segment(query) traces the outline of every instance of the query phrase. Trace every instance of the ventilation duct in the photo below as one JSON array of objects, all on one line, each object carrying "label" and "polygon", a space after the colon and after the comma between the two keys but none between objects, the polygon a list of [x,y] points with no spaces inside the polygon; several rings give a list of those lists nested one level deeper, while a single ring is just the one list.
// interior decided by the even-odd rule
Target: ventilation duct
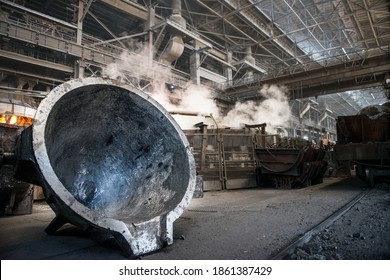
[{"label": "ventilation duct", "polygon": [[246,61],[253,65],[255,65],[256,62],[254,57],[252,55],[252,51],[251,46],[250,46],[246,47],[245,55],[246,53],[245,59]]},{"label": "ventilation duct", "polygon": [[[160,56],[159,62],[167,65],[171,65],[175,61],[183,54],[184,50],[184,43],[183,38],[181,34],[172,34],[172,35],[167,45],[164,49]],[[186,29],[186,20],[182,17],[181,13],[182,7],[181,0],[174,0],[171,7],[172,9],[172,13],[170,19],[181,27]]]}]

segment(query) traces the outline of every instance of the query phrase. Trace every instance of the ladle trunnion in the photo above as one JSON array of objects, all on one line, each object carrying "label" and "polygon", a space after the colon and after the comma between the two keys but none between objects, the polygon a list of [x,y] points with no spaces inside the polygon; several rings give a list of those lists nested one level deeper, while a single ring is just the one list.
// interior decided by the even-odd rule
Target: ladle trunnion
[{"label": "ladle trunnion", "polygon": [[98,78],[73,79],[52,90],[39,106],[33,125],[23,131],[16,149],[15,177],[43,186],[46,200],[57,215],[45,231],[50,234],[54,233],[63,225],[69,222],[84,229],[97,228],[111,232],[126,255],[138,255],[151,252],[173,242],[173,223],[188,206],[192,198],[196,182],[195,162],[186,138],[181,129],[169,113],[148,95],[134,88],[111,81]]}]

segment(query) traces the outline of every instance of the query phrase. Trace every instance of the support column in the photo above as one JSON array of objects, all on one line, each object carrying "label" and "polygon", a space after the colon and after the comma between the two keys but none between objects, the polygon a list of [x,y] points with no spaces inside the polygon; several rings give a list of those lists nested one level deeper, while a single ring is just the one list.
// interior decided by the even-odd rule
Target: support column
[{"label": "support column", "polygon": [[85,67],[84,62],[82,60],[78,60],[75,62],[74,73],[74,78],[82,78],[84,77]]},{"label": "support column", "polygon": [[[227,86],[231,86],[232,84],[233,76],[232,72],[232,68],[227,66],[224,66],[223,69],[224,76],[225,76],[227,80],[226,81]],[[227,63],[232,64],[232,53],[231,51],[227,51],[226,60]]]},{"label": "support column", "polygon": [[195,84],[199,85],[200,83],[200,70],[199,72],[200,64],[200,53],[198,52],[199,46],[199,44],[195,39],[194,44],[194,50],[190,55],[190,69],[191,81]]},{"label": "support column", "polygon": [[[256,62],[253,56],[252,55],[252,50],[251,46],[248,46],[247,45],[245,53],[246,52],[245,60],[252,64],[253,65],[255,65]],[[253,69],[249,68],[247,68],[245,76],[248,78],[253,78],[254,74]]]},{"label": "support column", "polygon": [[82,41],[82,36],[83,22],[84,4],[85,3],[81,0],[79,0],[78,8],[76,18],[77,16],[77,44],[81,45]]},{"label": "support column", "polygon": [[153,63],[153,59],[154,53],[155,52],[153,43],[154,39],[154,34],[152,30],[151,29],[155,24],[155,11],[151,4],[148,7],[148,20],[146,24],[146,30],[148,31],[146,43],[148,45],[146,46],[148,54],[148,64],[149,68],[152,68]]}]

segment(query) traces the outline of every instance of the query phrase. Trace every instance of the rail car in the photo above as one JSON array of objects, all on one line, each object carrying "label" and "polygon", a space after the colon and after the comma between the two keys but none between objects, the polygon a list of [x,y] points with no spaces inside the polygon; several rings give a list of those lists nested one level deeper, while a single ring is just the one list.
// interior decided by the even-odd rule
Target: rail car
[{"label": "rail car", "polygon": [[326,150],[321,147],[313,147],[308,141],[304,141],[300,139],[276,138],[272,136],[261,134],[256,135],[256,136],[256,146],[255,150],[258,163],[257,179],[259,185],[272,184],[278,188],[298,188],[318,184],[323,182],[323,177],[327,169],[327,163],[324,159]]},{"label": "rail car", "polygon": [[376,183],[390,180],[390,101],[382,105],[370,106],[363,109],[359,114],[352,116],[339,116],[337,119],[337,133],[338,139],[334,148],[335,160],[356,166],[356,176],[367,182],[370,187],[374,187]]},{"label": "rail car", "polygon": [[328,164],[324,159],[325,153],[324,149],[312,147],[307,140],[292,138],[285,138],[265,132],[265,124],[247,125],[242,129],[209,129],[201,122],[199,126],[200,130],[185,131],[195,157],[197,173],[203,177],[204,190],[219,190],[241,188],[252,186],[274,186],[278,188],[296,188],[321,183]]}]

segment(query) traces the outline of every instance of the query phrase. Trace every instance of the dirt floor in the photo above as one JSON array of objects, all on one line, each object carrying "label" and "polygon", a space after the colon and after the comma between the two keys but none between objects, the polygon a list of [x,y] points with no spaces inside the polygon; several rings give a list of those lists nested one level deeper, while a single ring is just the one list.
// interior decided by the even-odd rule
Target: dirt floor
[{"label": "dirt floor", "polygon": [[[325,178],[324,183],[300,189],[288,189],[260,188],[210,192],[205,193],[203,198],[193,199],[188,209],[174,224],[174,243],[155,252],[141,256],[134,256],[134,259],[163,260],[270,260],[292,242],[306,233],[362,193],[368,190],[367,184],[356,178]],[[99,259],[110,260],[124,260],[129,258],[124,256],[111,234],[95,230],[86,231],[71,225],[66,225],[54,235],[48,235],[43,231],[55,215],[46,203],[35,203],[32,215],[0,216],[0,259],[5,260],[21,259],[26,260],[44,259],[73,260]],[[308,243],[289,255],[286,259],[390,259],[390,185],[380,185],[370,191],[343,216],[332,225],[319,233]]]},{"label": "dirt floor", "polygon": [[390,184],[383,183],[378,185],[370,191],[343,216],[332,225],[316,234],[311,238],[309,242],[297,248],[293,253],[288,255],[285,259],[292,259],[347,260],[390,260]]}]

